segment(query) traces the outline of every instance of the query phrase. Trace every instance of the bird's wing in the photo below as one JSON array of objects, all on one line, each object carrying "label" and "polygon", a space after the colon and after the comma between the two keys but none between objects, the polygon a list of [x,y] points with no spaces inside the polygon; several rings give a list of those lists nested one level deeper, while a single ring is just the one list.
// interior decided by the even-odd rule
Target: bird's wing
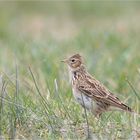
[{"label": "bird's wing", "polygon": [[103,85],[98,81],[94,79],[88,79],[84,81],[79,83],[78,89],[84,94],[90,97],[94,100],[104,102],[108,104],[113,106],[120,107],[122,104],[122,102],[114,95]]}]

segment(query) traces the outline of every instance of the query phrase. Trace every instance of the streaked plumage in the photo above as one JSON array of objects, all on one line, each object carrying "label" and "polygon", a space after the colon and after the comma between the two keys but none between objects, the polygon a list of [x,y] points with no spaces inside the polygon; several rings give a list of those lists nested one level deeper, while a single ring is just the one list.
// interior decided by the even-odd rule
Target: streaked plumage
[{"label": "streaked plumage", "polygon": [[96,117],[100,116],[103,112],[110,110],[110,107],[116,107],[125,111],[132,112],[133,112],[132,109],[123,103],[114,95],[113,95],[111,91],[109,90],[102,84],[88,73],[85,68],[83,64],[81,56],[78,54],[76,54],[72,56],[64,61],[65,62],[68,64],[71,75],[72,82],[72,86],[73,94],[75,98],[80,104],[93,113]]}]

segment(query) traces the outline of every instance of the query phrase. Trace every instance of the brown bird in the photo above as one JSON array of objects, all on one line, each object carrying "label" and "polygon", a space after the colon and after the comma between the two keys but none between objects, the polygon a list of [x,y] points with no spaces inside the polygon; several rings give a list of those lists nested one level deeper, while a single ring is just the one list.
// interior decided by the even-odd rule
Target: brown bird
[{"label": "brown bird", "polygon": [[95,116],[96,117],[98,117],[104,112],[112,110],[112,107],[118,108],[125,111],[129,112],[133,112],[132,109],[122,102],[121,102],[119,98],[112,94],[112,92],[108,89],[101,83],[93,77],[87,72],[82,60],[81,56],[78,54],[76,54],[63,61],[64,62],[68,64],[69,71],[70,73],[70,77],[72,80],[72,88],[73,94],[77,102],[79,103],[88,110],[92,112]]}]

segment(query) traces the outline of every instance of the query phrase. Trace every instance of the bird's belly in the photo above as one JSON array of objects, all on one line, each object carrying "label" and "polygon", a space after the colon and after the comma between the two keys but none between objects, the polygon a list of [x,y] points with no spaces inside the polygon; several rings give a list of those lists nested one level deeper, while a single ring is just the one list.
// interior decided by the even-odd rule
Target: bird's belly
[{"label": "bird's belly", "polygon": [[81,93],[81,92],[74,89],[73,88],[73,93],[74,97],[78,103],[82,105],[84,108],[84,105],[86,109],[91,110],[93,107],[93,100],[87,96]]}]

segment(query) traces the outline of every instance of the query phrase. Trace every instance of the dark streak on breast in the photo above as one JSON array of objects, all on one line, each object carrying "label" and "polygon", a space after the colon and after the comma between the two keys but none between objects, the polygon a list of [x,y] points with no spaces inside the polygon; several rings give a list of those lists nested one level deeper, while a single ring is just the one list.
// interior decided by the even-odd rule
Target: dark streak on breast
[{"label": "dark streak on breast", "polygon": [[75,80],[76,78],[76,72],[73,72],[74,76]]}]

